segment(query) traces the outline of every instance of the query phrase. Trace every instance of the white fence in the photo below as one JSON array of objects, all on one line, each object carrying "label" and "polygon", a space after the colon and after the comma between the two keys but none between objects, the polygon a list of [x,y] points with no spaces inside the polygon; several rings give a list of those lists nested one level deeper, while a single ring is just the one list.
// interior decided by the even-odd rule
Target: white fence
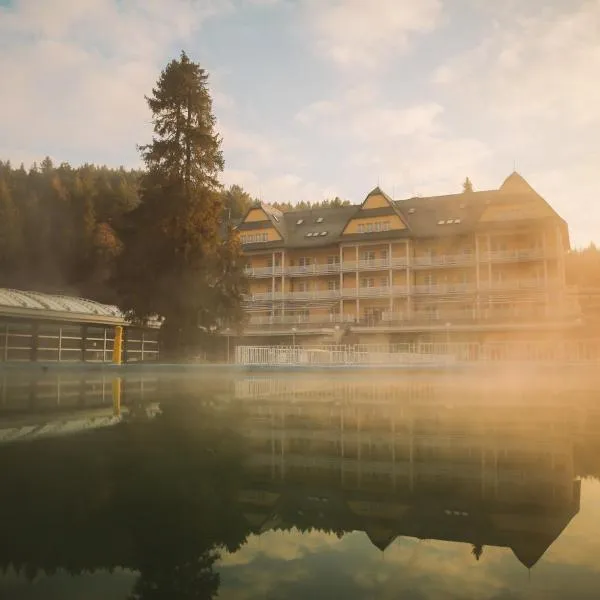
[{"label": "white fence", "polygon": [[237,346],[235,353],[235,364],[250,366],[294,366],[311,365],[350,366],[354,365],[389,366],[417,366],[422,365],[441,366],[471,363],[513,362],[522,363],[583,364],[600,364],[600,340],[552,343],[546,342],[503,342],[482,344],[478,343],[421,343],[409,344],[318,346],[311,347],[295,346]]}]

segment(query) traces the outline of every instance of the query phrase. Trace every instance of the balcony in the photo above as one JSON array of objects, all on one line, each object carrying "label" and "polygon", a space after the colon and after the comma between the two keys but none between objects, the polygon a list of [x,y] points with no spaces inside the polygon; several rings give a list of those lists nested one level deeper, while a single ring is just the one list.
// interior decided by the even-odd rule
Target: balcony
[{"label": "balcony", "polygon": [[245,295],[243,299],[247,302],[278,301],[302,301],[328,299],[331,300],[340,299],[341,295],[339,290],[312,290],[310,291],[282,292],[281,291],[271,292],[263,292]]},{"label": "balcony", "polygon": [[395,258],[369,259],[364,259],[357,261],[344,261],[342,264],[342,270],[345,272],[372,270],[386,270],[392,268],[408,268],[408,259],[405,257],[393,257]]},{"label": "balcony", "polygon": [[340,328],[349,325],[360,328],[392,329],[409,330],[417,327],[437,329],[442,331],[459,326],[474,326],[486,324],[503,324],[534,323],[549,320],[557,321],[577,318],[579,314],[575,309],[567,307],[561,310],[548,306],[544,307],[518,306],[507,308],[501,307],[476,309],[474,305],[467,309],[461,310],[441,310],[433,311],[417,310],[410,312],[383,312],[380,317],[374,316],[356,318],[350,315],[319,315],[251,316],[246,326],[247,331],[267,331],[285,333],[292,333],[293,328],[300,331]]},{"label": "balcony", "polygon": [[414,257],[411,264],[415,269],[420,268],[453,267],[470,266],[475,264],[475,259],[473,253],[463,253],[463,254],[432,256],[422,256]]},{"label": "balcony", "polygon": [[533,260],[537,260],[545,258],[550,258],[554,257],[555,253],[548,250],[545,252],[540,248],[524,248],[526,249],[521,249],[502,251],[497,251],[483,252],[481,255],[481,262],[515,262]]},{"label": "balcony", "polygon": [[408,295],[408,287],[404,286],[385,286],[381,287],[370,287],[348,288],[344,288],[342,291],[342,296],[344,299],[363,298],[384,297]]},{"label": "balcony", "polygon": [[345,323],[355,322],[353,317],[332,314],[330,315],[323,315],[301,316],[294,315],[276,316],[251,316],[247,324],[247,329],[278,329],[291,331],[292,326],[298,329],[314,329],[338,326]]},{"label": "balcony", "polygon": [[546,286],[545,279],[513,279],[504,281],[482,282],[478,289],[475,283],[416,284],[410,287],[404,285],[373,287],[346,288],[333,290],[326,289],[320,290],[285,292],[278,291],[274,292],[269,291],[245,295],[244,300],[248,302],[283,301],[300,302],[314,300],[332,300],[381,297],[386,298],[412,295],[421,296],[455,295],[497,292],[543,291],[560,287],[562,283],[558,280],[549,279]]},{"label": "balcony", "polygon": [[384,270],[400,268],[407,268],[408,262],[407,257],[394,257],[396,258],[374,259],[367,259],[356,261],[346,261],[342,263],[299,265],[283,267],[279,266],[271,267],[246,267],[244,270],[246,277],[255,278],[263,278],[277,276],[297,277],[339,274],[341,272],[349,272],[375,270]]},{"label": "balcony", "polygon": [[411,288],[413,293],[417,295],[432,295],[455,294],[474,293],[477,289],[475,284],[471,283],[453,283],[435,284],[419,284],[415,285]]},{"label": "balcony", "polygon": [[[528,279],[511,279],[503,281],[483,282],[480,286],[480,291],[508,291],[531,290],[539,290],[546,289],[546,281],[541,278],[532,278]],[[555,288],[561,285],[558,279],[547,279],[547,288]]]},{"label": "balcony", "polygon": [[278,276],[282,275],[284,271],[283,267],[279,266],[271,267],[272,266],[262,267],[250,267],[246,266],[244,270],[245,277],[260,278]]}]

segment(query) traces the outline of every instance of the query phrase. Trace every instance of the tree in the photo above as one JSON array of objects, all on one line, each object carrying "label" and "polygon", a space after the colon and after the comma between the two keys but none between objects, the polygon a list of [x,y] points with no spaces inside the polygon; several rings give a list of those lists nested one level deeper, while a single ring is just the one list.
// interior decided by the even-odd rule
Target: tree
[{"label": "tree", "polygon": [[4,179],[0,179],[0,286],[8,286],[13,285],[19,274],[19,266],[22,260],[23,247],[23,242],[21,225],[19,213],[15,204],[8,186]]},{"label": "tree", "polygon": [[483,546],[480,544],[474,544],[473,546],[472,544],[471,554],[475,557],[477,561],[479,561],[483,553]]},{"label": "tree", "polygon": [[463,193],[470,193],[474,191],[472,183],[469,177],[466,177],[465,181],[463,183]]},{"label": "tree", "polygon": [[182,53],[179,60],[172,60],[162,72],[151,96],[146,98],[153,115],[154,136],[151,143],[140,148],[146,168],[140,182],[140,205],[130,213],[122,232],[124,250],[118,261],[115,283],[120,295],[122,308],[134,319],[143,320],[155,314],[165,318],[161,329],[162,347],[166,353],[180,354],[199,342],[201,331],[211,331],[225,323],[232,324],[240,318],[243,270],[239,241],[230,223],[223,223],[223,200],[217,177],[223,168],[220,136],[216,133],[207,72]]},{"label": "tree", "polygon": [[240,220],[251,206],[256,202],[241,186],[234,184],[222,192],[222,199],[225,213],[223,218],[234,221]]}]

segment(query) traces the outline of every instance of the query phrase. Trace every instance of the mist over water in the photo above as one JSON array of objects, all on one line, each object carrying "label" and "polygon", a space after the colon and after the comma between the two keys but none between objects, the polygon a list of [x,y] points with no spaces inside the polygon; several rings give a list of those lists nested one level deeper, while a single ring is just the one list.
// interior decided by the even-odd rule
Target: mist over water
[{"label": "mist over water", "polygon": [[55,598],[242,598],[596,598],[600,583],[600,422],[597,375],[589,370],[510,369],[477,373],[399,373],[386,370],[332,370],[320,373],[216,371],[184,372],[139,370],[118,378],[115,372],[56,371],[24,376],[16,370],[0,373],[0,566],[0,597],[20,599]]}]

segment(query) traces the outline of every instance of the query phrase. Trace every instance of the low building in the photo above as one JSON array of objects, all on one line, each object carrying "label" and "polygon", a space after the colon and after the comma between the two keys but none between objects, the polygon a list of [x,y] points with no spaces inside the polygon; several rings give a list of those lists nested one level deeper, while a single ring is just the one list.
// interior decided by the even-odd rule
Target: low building
[{"label": "low building", "polygon": [[565,253],[570,249],[567,223],[516,171],[496,190],[394,200],[378,187],[371,191],[361,205],[281,212],[265,204],[252,207],[237,228],[247,262],[248,292],[245,303],[248,319],[245,334],[258,343],[341,343],[433,341],[451,338],[469,341],[492,341],[517,337],[559,336],[574,324],[579,314],[575,296],[570,293],[565,279]]},{"label": "low building", "polygon": [[154,360],[158,359],[158,327],[138,327],[129,322],[117,307],[82,298],[0,288],[0,362],[112,362],[115,327],[120,326],[124,329],[123,359],[127,362]]}]

